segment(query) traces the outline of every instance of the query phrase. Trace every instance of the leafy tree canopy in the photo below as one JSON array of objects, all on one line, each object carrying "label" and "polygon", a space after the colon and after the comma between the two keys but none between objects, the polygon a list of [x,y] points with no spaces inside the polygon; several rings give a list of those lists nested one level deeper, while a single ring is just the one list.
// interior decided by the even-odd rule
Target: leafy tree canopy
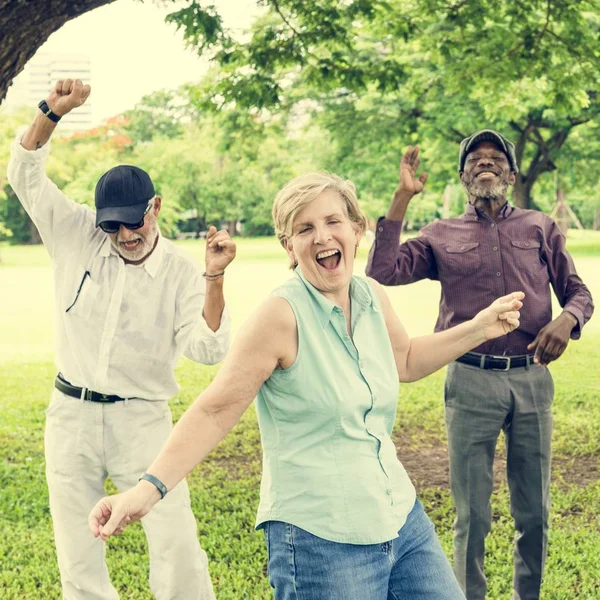
[{"label": "leafy tree canopy", "polygon": [[600,111],[600,12],[596,0],[519,0],[501,3],[490,0],[413,0],[409,2],[402,0],[263,0],[264,14],[254,25],[248,40],[238,41],[225,29],[218,13],[194,0],[167,18],[181,28],[188,43],[220,66],[209,85],[202,86],[202,100],[218,109],[233,106],[250,110],[289,111],[308,99],[328,114],[325,119],[333,136],[354,153],[357,147],[347,137],[349,115],[361,129],[371,121],[386,122],[402,145],[414,139],[427,140],[430,161],[435,162],[441,150],[447,158],[447,142],[454,144],[477,128],[496,127],[515,141],[522,172],[515,187],[515,201],[525,207],[532,205],[531,189],[542,173],[552,172],[564,154],[564,143],[576,126],[596,120]]}]

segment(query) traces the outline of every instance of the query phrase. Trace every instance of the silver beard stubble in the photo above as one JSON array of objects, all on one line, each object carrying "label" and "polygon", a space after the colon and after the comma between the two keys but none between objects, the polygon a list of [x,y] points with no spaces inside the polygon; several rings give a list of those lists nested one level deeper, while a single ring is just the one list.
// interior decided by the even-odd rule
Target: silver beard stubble
[{"label": "silver beard stubble", "polygon": [[485,185],[481,185],[476,182],[474,178],[465,184],[465,187],[469,196],[477,199],[491,201],[505,198],[510,183],[504,174],[502,174],[499,181],[491,187]]}]

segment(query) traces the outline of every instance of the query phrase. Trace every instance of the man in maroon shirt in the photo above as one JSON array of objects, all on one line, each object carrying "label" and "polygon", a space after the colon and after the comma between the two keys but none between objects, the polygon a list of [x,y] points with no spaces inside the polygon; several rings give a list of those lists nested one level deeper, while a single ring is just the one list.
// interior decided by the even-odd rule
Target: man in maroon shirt
[{"label": "man in maroon shirt", "polygon": [[[428,175],[416,176],[419,149],[410,147],[401,160],[399,184],[386,217],[379,219],[366,273],[384,285],[403,285],[427,278],[441,282],[441,298],[435,331],[440,331],[468,320],[497,297],[518,289],[526,293],[519,329],[506,336],[489,341],[449,365],[445,386],[445,412],[448,437],[452,494],[456,507],[454,550],[455,572],[468,600],[484,600],[487,584],[483,571],[485,539],[490,530],[494,450],[500,430],[504,431],[507,449],[507,476],[516,531],[514,591],[513,600],[533,600],[539,597],[547,545],[552,417],[553,381],[546,365],[562,355],[570,339],[578,339],[593,310],[592,296],[577,274],[573,261],[565,247],[565,238],[551,218],[540,212],[516,208],[507,203],[507,190],[515,181],[518,170],[513,145],[497,132],[483,129],[462,141],[459,153],[459,174],[470,200],[465,213],[457,218],[437,220],[423,228],[419,237],[398,244],[402,222],[411,199],[423,189]],[[552,321],[550,285],[564,310]]]}]

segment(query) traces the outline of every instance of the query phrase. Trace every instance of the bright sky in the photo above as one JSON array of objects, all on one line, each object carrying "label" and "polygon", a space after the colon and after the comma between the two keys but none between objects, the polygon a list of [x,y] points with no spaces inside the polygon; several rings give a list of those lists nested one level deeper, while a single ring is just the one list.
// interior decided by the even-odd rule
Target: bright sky
[{"label": "bright sky", "polygon": [[[38,51],[65,54],[82,54],[90,57],[92,73],[92,107],[94,124],[122,111],[133,107],[142,96],[159,89],[176,87],[188,81],[198,81],[208,68],[208,62],[185,48],[182,35],[175,26],[166,24],[164,17],[186,3],[170,2],[168,7],[149,1],[118,0],[111,4],[91,11],[69,22],[51,36]],[[226,26],[241,34],[258,14],[255,0],[212,0],[206,4],[214,4],[222,15]]]}]

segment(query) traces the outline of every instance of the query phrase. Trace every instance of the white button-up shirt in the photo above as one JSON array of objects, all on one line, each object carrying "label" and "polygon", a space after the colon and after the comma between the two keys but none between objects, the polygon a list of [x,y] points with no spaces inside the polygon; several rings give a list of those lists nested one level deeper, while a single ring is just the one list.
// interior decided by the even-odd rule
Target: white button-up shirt
[{"label": "white button-up shirt", "polygon": [[27,151],[20,145],[20,138],[13,143],[7,177],[25,209],[34,222],[53,261],[56,302],[56,367],[72,385],[122,397],[165,400],[176,394],[179,388],[174,376],[174,367],[181,354],[199,363],[213,364],[223,359],[229,344],[230,322],[226,309],[217,333],[210,330],[202,316],[205,294],[205,282],[196,262],[161,236],[151,255],[140,265],[126,264],[114,249],[107,234],[95,226],[95,212],[88,207],[69,200],[45,174],[45,163],[49,150],[49,143],[35,151]]}]

